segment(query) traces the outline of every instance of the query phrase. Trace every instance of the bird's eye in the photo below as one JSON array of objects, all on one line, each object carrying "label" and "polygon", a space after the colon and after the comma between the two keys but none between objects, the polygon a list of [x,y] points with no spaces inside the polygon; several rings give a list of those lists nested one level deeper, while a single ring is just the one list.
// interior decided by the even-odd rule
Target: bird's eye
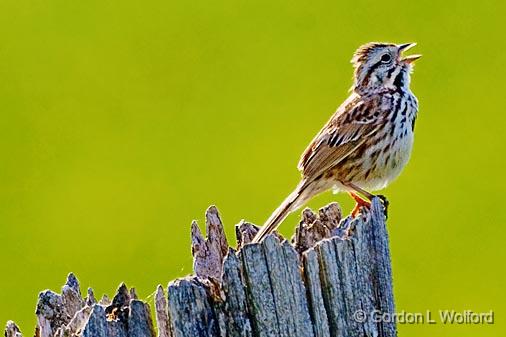
[{"label": "bird's eye", "polygon": [[383,54],[381,57],[381,62],[386,63],[390,62],[391,60],[391,55],[389,54]]}]

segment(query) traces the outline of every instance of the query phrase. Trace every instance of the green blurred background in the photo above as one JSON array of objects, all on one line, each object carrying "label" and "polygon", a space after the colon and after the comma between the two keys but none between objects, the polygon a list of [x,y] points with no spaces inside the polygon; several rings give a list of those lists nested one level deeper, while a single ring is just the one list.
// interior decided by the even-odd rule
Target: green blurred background
[{"label": "green blurred background", "polygon": [[[399,179],[384,192],[391,201],[389,222],[397,309],[414,312],[443,309],[495,311],[495,325],[400,325],[401,335],[504,336],[506,307],[504,262],[505,216],[501,193],[506,189],[504,175],[504,77],[504,1],[401,2],[397,1],[286,1],[211,1],[0,1],[0,152],[0,241],[1,247],[0,322],[13,318],[29,337],[35,324],[34,309],[38,292],[46,288],[59,290],[69,270],[76,273],[84,290],[91,285],[98,295],[111,294],[122,280],[137,288],[142,298],[148,298],[158,284],[192,272],[188,225],[195,217],[203,224],[203,212],[210,203],[219,206],[230,238],[240,218],[261,224],[298,182],[296,163],[305,146],[344,99],[351,84],[352,69],[349,61],[355,48],[368,41],[419,42],[415,51],[424,54],[416,68],[411,86],[421,102],[413,158]],[[309,203],[314,209],[336,199],[348,213],[352,204],[347,196],[327,193]],[[280,230],[290,236],[298,217],[290,216]]]}]

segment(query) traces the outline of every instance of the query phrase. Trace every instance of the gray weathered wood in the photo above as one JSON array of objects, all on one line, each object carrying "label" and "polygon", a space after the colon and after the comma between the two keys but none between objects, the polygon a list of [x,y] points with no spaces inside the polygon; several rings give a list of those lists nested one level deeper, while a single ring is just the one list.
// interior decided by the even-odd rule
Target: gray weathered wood
[{"label": "gray weathered wood", "polygon": [[195,220],[192,223],[191,229],[192,235],[192,252],[194,259],[193,265],[195,274],[199,277],[204,278],[213,278],[217,280],[221,280],[221,273],[223,261],[228,251],[228,245],[221,220],[215,206],[210,206],[206,212],[206,226],[207,238],[204,238]]},{"label": "gray weathered wood", "polygon": [[228,314],[227,332],[232,336],[243,337],[251,337],[253,334],[248,312],[248,304],[246,296],[246,290],[244,286],[244,281],[241,270],[241,263],[236,253],[231,248],[224,262],[223,273],[223,281],[222,286],[226,300],[225,310]]},{"label": "gray weathered wood", "polygon": [[158,330],[158,337],[172,337],[172,332],[170,329],[170,323],[168,315],[168,310],[167,299],[164,291],[162,286],[158,284],[157,289],[155,296],[155,305],[156,319]]},{"label": "gray weathered wood", "polygon": [[212,336],[219,336],[218,322],[216,314],[213,308],[213,301],[212,297],[208,295],[206,286],[199,281],[198,278],[188,278],[186,279],[180,279],[170,283],[168,287],[168,312],[171,319],[171,327],[174,337],[195,336],[195,337]]},{"label": "gray weathered wood", "polygon": [[312,320],[315,337],[326,337],[330,336],[329,324],[323,298],[320,276],[320,269],[318,260],[318,256],[314,249],[304,253],[304,272],[305,282],[307,289],[309,303],[308,303]]},{"label": "gray weathered wood", "polygon": [[[125,284],[121,284],[111,302],[106,295],[97,304],[91,288],[88,289],[86,298],[82,298],[78,281],[73,274],[69,274],[60,294],[47,290],[40,293],[36,309],[38,323],[36,329],[36,337],[69,337],[73,336],[94,337],[155,337],[149,306],[150,305],[138,299],[134,288],[128,289]],[[9,321],[5,332],[8,337],[21,337],[21,333],[13,323]]]},{"label": "gray weathered wood", "polygon": [[[290,243],[274,232],[260,243],[250,243],[258,229],[255,225],[242,221],[236,227],[237,251],[229,247],[225,237],[223,224],[216,208],[212,206],[206,211],[206,236],[202,234],[196,222],[192,222],[191,231],[195,275],[169,282],[167,293],[158,285],[154,298],[154,305],[159,337],[355,337],[364,336],[395,337],[397,333],[395,323],[371,321],[372,312],[394,313],[391,264],[383,207],[379,199],[374,199],[370,210],[363,209],[358,217],[342,219],[340,207],[335,203],[325,206],[316,214],[309,209],[303,210],[302,219]],[[111,301],[105,294],[97,304],[92,288],[88,289],[86,298],[82,298],[78,280],[70,273],[60,294],[47,290],[40,293],[36,311],[38,320],[36,337],[154,337],[155,333],[148,304],[138,298],[134,288],[129,289],[122,283]],[[21,332],[13,322],[7,322],[5,337],[21,337]]]},{"label": "gray weathered wood", "polygon": [[5,332],[5,337],[22,337],[21,331],[20,330],[18,326],[12,321],[8,321],[6,325]]}]

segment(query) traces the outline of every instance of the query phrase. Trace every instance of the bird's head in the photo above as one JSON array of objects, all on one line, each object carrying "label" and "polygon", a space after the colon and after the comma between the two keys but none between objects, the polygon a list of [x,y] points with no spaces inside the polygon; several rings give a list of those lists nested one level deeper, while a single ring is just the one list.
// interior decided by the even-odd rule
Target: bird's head
[{"label": "bird's head", "polygon": [[360,94],[387,88],[398,90],[409,90],[410,75],[412,68],[412,63],[422,55],[414,55],[404,56],[403,53],[416,45],[416,43],[397,44],[372,42],[364,45],[358,48],[351,61],[355,69],[353,90]]}]

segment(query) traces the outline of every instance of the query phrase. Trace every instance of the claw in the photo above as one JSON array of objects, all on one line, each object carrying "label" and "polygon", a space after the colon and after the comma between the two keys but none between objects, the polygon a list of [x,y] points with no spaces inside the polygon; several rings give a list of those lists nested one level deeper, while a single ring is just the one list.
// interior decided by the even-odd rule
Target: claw
[{"label": "claw", "polygon": [[388,219],[388,212],[389,202],[385,196],[383,195],[376,195],[381,201],[383,205],[384,209],[384,214],[386,219]]}]

